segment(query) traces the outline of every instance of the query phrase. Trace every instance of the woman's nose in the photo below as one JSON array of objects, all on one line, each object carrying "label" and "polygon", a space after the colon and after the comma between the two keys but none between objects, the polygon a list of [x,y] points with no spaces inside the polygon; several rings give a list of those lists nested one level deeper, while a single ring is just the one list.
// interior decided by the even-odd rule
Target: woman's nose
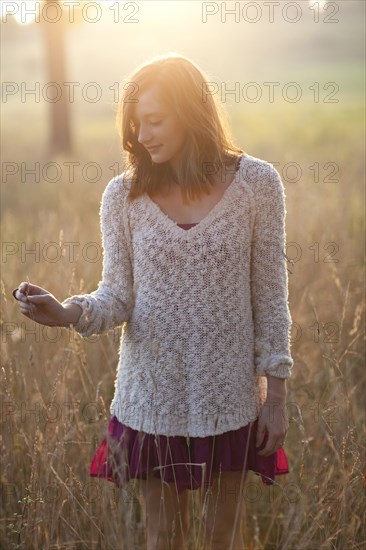
[{"label": "woman's nose", "polygon": [[149,143],[150,139],[150,135],[148,130],[140,128],[138,134],[138,141],[143,145]]}]

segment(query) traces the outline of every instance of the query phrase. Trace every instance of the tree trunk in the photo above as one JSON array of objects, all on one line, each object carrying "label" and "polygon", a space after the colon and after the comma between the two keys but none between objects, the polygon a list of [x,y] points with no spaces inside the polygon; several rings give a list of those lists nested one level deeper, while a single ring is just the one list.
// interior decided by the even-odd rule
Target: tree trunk
[{"label": "tree trunk", "polygon": [[[53,98],[61,94],[61,96],[58,100],[53,102],[49,101],[50,115],[50,123],[49,146],[47,153],[48,157],[60,153],[68,153],[72,152],[70,125],[69,93],[67,87],[62,83],[67,82],[66,73],[65,44],[65,29],[64,16],[58,21],[53,23],[44,19],[41,13],[40,20],[41,30],[44,42],[46,58],[46,67],[47,83],[55,83],[59,92],[53,87],[49,88],[49,96]],[[55,16],[56,10],[49,8],[48,15],[49,20]],[[53,5],[55,0],[45,0],[45,3],[51,2]],[[62,11],[62,4],[57,0],[60,5]]]}]

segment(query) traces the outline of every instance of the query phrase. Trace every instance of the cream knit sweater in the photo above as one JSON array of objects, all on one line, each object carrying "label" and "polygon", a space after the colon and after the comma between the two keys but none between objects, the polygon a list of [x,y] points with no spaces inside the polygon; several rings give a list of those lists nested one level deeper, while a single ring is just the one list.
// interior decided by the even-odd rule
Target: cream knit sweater
[{"label": "cream knit sweater", "polygon": [[145,194],[128,205],[126,199],[130,183],[123,173],[110,181],[103,193],[100,209],[100,220],[104,255],[102,279],[93,293],[68,297],[63,303],[77,303],[84,309],[74,329],[84,338],[123,325],[114,395],[109,411],[121,422],[135,429],[155,434],[204,437],[238,429],[256,419],[266,396],[266,375],[289,379],[293,362],[290,352],[289,334],[291,319],[288,304],[288,279],[285,254],[285,198],[284,187],[279,174],[272,164],[245,153],[234,179],[220,200],[200,223],[188,230],[179,227]]}]

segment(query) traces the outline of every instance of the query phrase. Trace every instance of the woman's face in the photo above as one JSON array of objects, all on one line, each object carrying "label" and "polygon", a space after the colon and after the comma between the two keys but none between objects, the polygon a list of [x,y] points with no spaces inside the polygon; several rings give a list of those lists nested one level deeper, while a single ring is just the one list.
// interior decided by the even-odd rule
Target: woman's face
[{"label": "woman's face", "polygon": [[174,167],[176,161],[184,146],[186,135],[178,120],[177,116],[161,101],[156,87],[151,87],[141,94],[136,104],[133,118],[136,128],[138,142],[146,148],[150,155],[153,162],[158,163],[168,162]]}]

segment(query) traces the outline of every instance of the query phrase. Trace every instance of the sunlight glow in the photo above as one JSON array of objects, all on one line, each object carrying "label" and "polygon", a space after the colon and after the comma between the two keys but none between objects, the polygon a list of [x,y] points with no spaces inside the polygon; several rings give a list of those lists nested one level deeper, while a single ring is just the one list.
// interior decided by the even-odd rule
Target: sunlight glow
[{"label": "sunlight glow", "polygon": [[[43,0],[11,0],[13,1],[2,0],[0,4],[0,14],[2,22],[10,16],[14,16],[18,24],[24,25],[28,25],[36,20],[36,11],[42,9]],[[115,6],[118,2],[122,5],[126,3],[126,0],[97,0],[97,3],[104,9],[112,9],[113,4]],[[309,4],[314,7],[318,4],[318,11],[324,11],[328,0],[308,0]],[[60,4],[62,8],[62,0],[61,0]],[[156,13],[157,9],[154,9],[154,13]],[[149,7],[147,3],[146,8]]]},{"label": "sunlight glow", "polygon": [[319,4],[319,10],[322,11],[323,11],[328,0],[309,0],[310,5]]},{"label": "sunlight glow", "polygon": [[28,0],[27,1],[21,0],[15,0],[9,1],[3,0],[1,3],[1,20],[3,21],[11,15],[16,19],[17,23],[22,25],[26,25],[31,23],[35,21],[36,17],[36,12],[39,7],[40,1]]},{"label": "sunlight glow", "polygon": [[[41,12],[44,4],[44,0],[1,0],[0,7],[0,16],[2,21],[6,20],[9,16],[13,16],[20,25],[26,25],[34,22],[37,18],[36,11]],[[110,9],[118,3],[119,1],[121,5],[126,4],[126,0],[97,0],[96,3],[100,5],[102,9]],[[60,6],[62,9],[62,0],[60,2]]]}]

